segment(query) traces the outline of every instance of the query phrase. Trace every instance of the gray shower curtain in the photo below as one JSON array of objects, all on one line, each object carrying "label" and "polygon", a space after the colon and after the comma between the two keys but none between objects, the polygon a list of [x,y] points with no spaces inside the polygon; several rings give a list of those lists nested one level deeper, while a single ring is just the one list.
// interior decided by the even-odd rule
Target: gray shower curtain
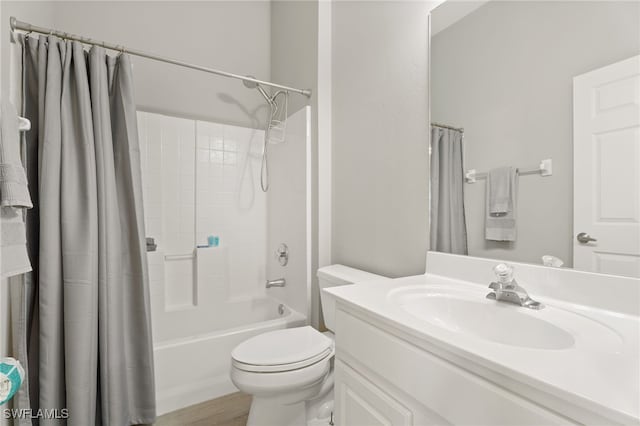
[{"label": "gray shower curtain", "polygon": [[430,213],[430,250],[456,254],[468,254],[467,247],[467,233],[464,206],[464,190],[463,147],[462,132],[455,130],[432,126],[431,133],[430,189],[431,206]]},{"label": "gray shower curtain", "polygon": [[[26,277],[22,298],[17,349],[28,369],[30,394],[17,399],[23,408],[30,403],[32,409],[68,409],[68,425],[120,425],[153,423],[155,419],[155,400],[150,309],[143,213],[140,161],[131,65],[129,55],[108,56],[103,48],[94,47],[87,53],[81,43],[61,40],[55,37],[27,37],[19,40],[23,45],[23,112],[34,124],[27,136],[27,172],[35,206],[27,218],[29,249],[34,272]],[[40,420],[40,424],[61,424],[55,421]]]}]

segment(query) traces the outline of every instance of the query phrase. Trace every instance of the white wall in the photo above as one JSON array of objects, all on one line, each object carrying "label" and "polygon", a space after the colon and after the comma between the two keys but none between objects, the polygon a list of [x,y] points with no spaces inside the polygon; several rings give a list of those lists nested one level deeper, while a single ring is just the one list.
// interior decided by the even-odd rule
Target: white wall
[{"label": "white wall", "polygon": [[319,2],[318,11],[318,75],[317,112],[318,118],[317,123],[318,131],[317,164],[317,188],[318,192],[317,203],[318,224],[317,228],[318,262],[319,267],[331,265],[332,203],[332,122],[332,53],[331,49],[332,41],[332,3],[328,1]]},{"label": "white wall", "polygon": [[[432,41],[432,121],[465,127],[465,167],[483,171],[505,165],[520,167],[536,166],[543,158],[553,158],[553,176],[543,178],[536,175],[519,178],[518,239],[514,244],[484,241],[484,204],[485,180],[464,187],[470,255],[540,263],[542,254],[551,254],[562,258],[567,266],[572,265],[573,219],[572,77],[640,53],[640,2],[585,1],[579,2],[511,2],[491,1],[435,36]],[[440,9],[433,11],[432,21],[438,21]]]},{"label": "white wall", "polygon": [[[318,69],[319,65],[318,50],[319,10],[320,4],[319,0],[297,1],[282,1],[276,0],[271,2],[271,76],[274,81],[301,88],[309,88],[313,92],[311,99],[298,95],[290,95],[289,114],[294,113],[306,105],[311,105],[311,126],[310,130],[311,144],[311,184],[312,220],[311,273],[312,277],[311,300],[312,307],[310,322],[317,327],[319,323],[319,296],[316,273],[318,265],[318,205],[318,90]],[[272,167],[288,167],[287,163],[279,163],[286,157],[271,159]]]},{"label": "white wall", "polygon": [[[308,317],[309,294],[308,259],[308,232],[310,225],[307,213],[307,199],[309,192],[307,177],[308,165],[307,156],[310,145],[307,118],[310,113],[309,107],[304,107],[288,117],[285,142],[278,144],[273,144],[268,147],[269,163],[270,187],[267,198],[268,207],[267,266],[267,279],[285,278],[287,282],[286,288],[273,288],[266,292],[283,301],[289,306]],[[279,263],[274,254],[281,242],[288,245],[290,256],[288,265],[283,267]]]},{"label": "white wall", "polygon": [[405,276],[424,272],[428,225],[428,95],[427,91],[428,15],[432,2],[379,1],[373,2],[339,1],[332,4],[332,126],[333,210],[332,255],[333,261],[388,276]]},{"label": "white wall", "polygon": [[[270,4],[265,1],[195,1],[191,2],[175,1],[55,1],[53,8],[54,27],[61,30],[115,43],[196,64],[241,74],[252,74],[261,79],[270,79]],[[136,99],[139,109],[250,127],[262,122],[265,112],[264,101],[257,91],[246,89],[242,82],[141,58],[133,57]],[[31,23],[38,24],[39,20],[33,18]]]}]

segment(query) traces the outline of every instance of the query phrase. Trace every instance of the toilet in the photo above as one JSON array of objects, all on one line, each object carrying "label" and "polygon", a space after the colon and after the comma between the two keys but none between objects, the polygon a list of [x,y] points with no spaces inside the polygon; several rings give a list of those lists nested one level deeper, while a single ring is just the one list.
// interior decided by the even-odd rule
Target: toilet
[{"label": "toilet", "polygon": [[332,265],[318,269],[317,273],[321,296],[321,302],[325,324],[329,331],[322,333],[309,326],[298,327],[267,332],[249,339],[238,345],[232,352],[231,379],[238,389],[253,396],[247,426],[313,426],[328,423],[333,407],[333,366],[334,346],[333,331],[335,315],[335,301],[331,296],[324,293],[322,289],[330,287],[383,279],[384,277],[341,265]]}]

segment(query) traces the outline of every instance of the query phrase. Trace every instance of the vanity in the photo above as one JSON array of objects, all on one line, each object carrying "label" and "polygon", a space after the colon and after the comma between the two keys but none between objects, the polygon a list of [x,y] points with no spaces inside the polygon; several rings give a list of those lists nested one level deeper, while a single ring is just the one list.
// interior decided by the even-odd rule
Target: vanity
[{"label": "vanity", "polygon": [[471,424],[475,425],[640,424],[640,284],[638,279],[511,262],[515,279],[543,309],[532,309],[486,297],[493,292],[488,284],[497,281],[493,269],[501,261],[433,252],[428,252],[426,275],[383,280],[323,290],[336,299],[335,424],[342,426]]}]

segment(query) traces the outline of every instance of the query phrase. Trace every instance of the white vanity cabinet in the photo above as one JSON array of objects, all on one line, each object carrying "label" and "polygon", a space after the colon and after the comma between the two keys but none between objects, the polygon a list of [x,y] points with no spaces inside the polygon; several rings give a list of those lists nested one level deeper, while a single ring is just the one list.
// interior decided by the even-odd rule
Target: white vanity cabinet
[{"label": "white vanity cabinet", "polygon": [[556,425],[577,423],[568,418],[532,402],[528,399],[508,390],[441,357],[404,339],[391,326],[339,303],[336,316],[335,411],[335,423],[339,426],[413,425],[418,426],[451,424],[468,425]]},{"label": "white vanity cabinet", "polygon": [[487,282],[491,282],[495,261],[429,252],[427,259],[429,274],[324,289],[325,294],[337,300],[333,329],[336,339],[335,384],[336,424],[343,426],[410,425],[553,425],[564,424],[609,425],[640,425],[640,331],[640,282],[635,279],[515,263],[519,281],[545,306],[541,309],[531,309],[487,298]]},{"label": "white vanity cabinet", "polygon": [[379,426],[389,425],[408,426],[414,424],[412,410],[401,402],[402,397],[398,395],[392,395],[383,390],[381,386],[374,384],[343,361],[336,359],[335,370],[336,375],[335,400],[339,407],[336,411],[335,424],[340,425],[356,425]]}]

